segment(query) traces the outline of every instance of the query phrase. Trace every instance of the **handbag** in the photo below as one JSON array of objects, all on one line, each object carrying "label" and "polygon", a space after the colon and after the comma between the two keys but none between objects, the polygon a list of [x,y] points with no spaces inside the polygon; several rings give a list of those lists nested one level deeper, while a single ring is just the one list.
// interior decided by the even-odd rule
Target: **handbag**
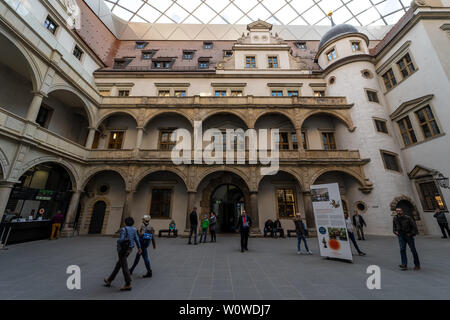
[{"label": "handbag", "polygon": [[145,240],[152,240],[153,236],[153,234],[151,233],[145,233],[142,235],[142,239]]}]

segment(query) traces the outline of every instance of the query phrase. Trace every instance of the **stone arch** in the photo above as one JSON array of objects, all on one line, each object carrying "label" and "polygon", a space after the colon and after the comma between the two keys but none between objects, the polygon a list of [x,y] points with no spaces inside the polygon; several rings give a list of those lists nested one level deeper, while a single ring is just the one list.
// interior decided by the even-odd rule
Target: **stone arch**
[{"label": "stone arch", "polygon": [[7,169],[9,166],[9,162],[6,155],[2,149],[0,147],[0,172],[2,180],[7,178]]},{"label": "stone arch", "polygon": [[311,117],[315,115],[322,114],[328,115],[336,118],[341,121],[347,126],[348,130],[353,131],[355,128],[353,124],[352,120],[349,116],[345,116],[336,111],[332,110],[312,110],[304,115],[299,127],[302,128],[306,120]]},{"label": "stone arch", "polygon": [[391,201],[390,205],[390,209],[391,211],[395,211],[399,202],[404,201],[410,202],[409,203],[413,209],[413,211],[412,213],[415,218],[416,216],[420,218],[420,215],[416,205],[413,199],[412,199],[406,195],[402,194],[402,195],[396,197]]},{"label": "stone arch", "polygon": [[95,120],[94,122],[95,117],[94,113],[88,100],[75,89],[68,85],[62,84],[58,84],[60,85],[54,85],[49,88],[47,94],[49,94],[56,91],[66,91],[70,92],[78,97],[81,101],[88,117],[89,127],[93,127]]},{"label": "stone arch", "polygon": [[6,32],[4,28],[0,25],[0,34],[3,36],[13,44],[17,50],[19,50],[23,57],[28,63],[26,66],[28,70],[30,78],[32,83],[33,91],[39,91],[41,87],[42,83],[42,76],[40,70],[36,61],[32,54],[18,41]]},{"label": "stone arch", "polygon": [[213,116],[220,114],[226,114],[233,115],[239,118],[247,127],[248,128],[250,128],[249,123],[247,120],[245,115],[239,112],[232,109],[227,109],[225,110],[221,109],[219,110],[212,110],[207,112],[202,116],[201,121],[204,122]]},{"label": "stone arch", "polygon": [[118,115],[123,114],[131,116],[135,121],[137,127],[138,125],[138,121],[137,117],[134,113],[130,111],[125,109],[121,109],[120,111],[116,110],[111,110],[109,111],[100,118],[95,124],[95,128],[98,128],[102,122],[106,120],[108,118],[114,115]]},{"label": "stone arch", "polygon": [[194,122],[192,119],[188,114],[181,111],[175,110],[161,110],[163,111],[159,111],[150,115],[149,118],[144,121],[143,127],[145,128],[152,120],[161,115],[170,114],[175,114],[180,116],[184,118],[190,123],[193,128],[194,126]]},{"label": "stone arch", "polygon": [[70,163],[60,158],[50,157],[41,157],[30,161],[24,165],[23,165],[18,174],[17,179],[18,179],[27,171],[33,167],[37,165],[50,162],[58,164],[64,168],[67,172],[71,181],[72,186],[72,190],[79,190],[79,178],[77,169]]},{"label": "stone arch", "polygon": [[187,178],[187,176],[180,170],[176,168],[172,167],[154,167],[145,170],[138,175],[134,180],[132,186],[132,190],[137,190],[137,188],[142,180],[146,178],[149,175],[158,172],[169,172],[174,174],[180,178],[184,183],[186,190],[188,189]]},{"label": "stone arch", "polygon": [[310,185],[314,184],[317,179],[324,174],[328,172],[341,172],[347,174],[356,179],[358,183],[359,183],[361,188],[366,188],[369,186],[368,185],[365,181],[364,177],[362,177],[351,170],[346,168],[324,168],[314,173],[310,180],[309,185]]},{"label": "stone arch", "polygon": [[254,128],[258,120],[265,116],[272,114],[280,115],[285,117],[290,120],[291,124],[292,124],[293,128],[297,128],[295,119],[290,113],[281,111],[282,110],[264,110],[254,117],[251,124],[252,126],[252,128]]},{"label": "stone arch", "polygon": [[214,168],[208,169],[201,174],[194,185],[194,192],[197,192],[199,186],[203,181],[208,176],[216,172],[228,172],[234,174],[235,174],[245,181],[249,181],[249,177],[242,171],[240,169],[229,167],[221,167],[217,168],[218,167]]},{"label": "stone arch", "polygon": [[126,187],[129,185],[126,178],[127,176],[127,172],[120,168],[109,167],[107,166],[103,166],[101,167],[97,167],[90,170],[85,174],[81,182],[80,183],[80,189],[83,190],[91,179],[96,175],[102,172],[106,172],[111,171],[117,173],[122,179],[124,183],[126,191],[130,189]]},{"label": "stone arch", "polygon": [[91,200],[87,206],[87,211],[84,213],[86,216],[83,227],[83,233],[87,235],[89,228],[95,204],[99,201],[102,201],[106,203],[105,213],[102,226],[101,234],[105,234],[106,232],[107,227],[109,219],[111,206],[110,200],[106,197],[102,196],[96,196]]},{"label": "stone arch", "polygon": [[[309,190],[309,186],[307,189],[305,183],[301,180],[300,175],[294,170],[287,168],[281,168],[277,171],[279,172],[283,172],[285,173],[293,176],[301,189],[301,191],[307,191]],[[262,181],[266,176],[260,175],[256,183],[256,187],[259,189],[260,184]]]}]

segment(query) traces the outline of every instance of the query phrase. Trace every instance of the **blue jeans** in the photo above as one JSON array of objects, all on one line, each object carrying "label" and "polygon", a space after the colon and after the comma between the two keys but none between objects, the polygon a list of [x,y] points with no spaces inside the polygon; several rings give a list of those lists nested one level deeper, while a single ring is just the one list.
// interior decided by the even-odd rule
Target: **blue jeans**
[{"label": "blue jeans", "polygon": [[[150,259],[149,258],[148,252],[149,242],[151,240],[142,240],[141,238],[140,242],[142,251],[142,255],[147,271],[151,271]],[[137,252],[133,265],[130,270],[132,273],[138,264],[140,260],[141,255]]]},{"label": "blue jeans", "polygon": [[202,228],[202,232],[200,238],[200,242],[199,240],[200,244],[202,242],[202,238],[204,242],[206,242],[207,232],[207,228]]},{"label": "blue jeans", "polygon": [[410,236],[402,235],[398,235],[398,238],[400,247],[401,261],[403,265],[407,265],[407,261],[406,246],[407,244],[409,246],[411,251],[413,255],[414,263],[415,266],[420,266],[420,263],[417,251],[416,250],[414,237]]},{"label": "blue jeans", "polygon": [[193,234],[194,236],[194,243],[197,243],[197,225],[192,225],[190,228],[189,243],[191,243],[191,240]]},{"label": "blue jeans", "polygon": [[349,237],[358,253],[359,254],[363,252],[359,249],[359,248],[357,243],[353,232],[348,231],[348,233]]},{"label": "blue jeans", "polygon": [[299,253],[301,250],[301,241],[303,240],[305,245],[306,251],[310,252],[309,251],[309,250],[306,238],[304,237],[306,236],[301,235],[297,235],[297,246]]}]

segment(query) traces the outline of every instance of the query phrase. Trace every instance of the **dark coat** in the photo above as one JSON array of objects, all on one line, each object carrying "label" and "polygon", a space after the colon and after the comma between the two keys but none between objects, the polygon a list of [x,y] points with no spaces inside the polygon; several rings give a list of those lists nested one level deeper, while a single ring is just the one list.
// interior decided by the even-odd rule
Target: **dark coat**
[{"label": "dark coat", "polygon": [[433,215],[437,220],[438,224],[446,224],[448,223],[445,213],[441,211],[440,213],[436,213]]},{"label": "dark coat", "polygon": [[297,237],[298,236],[307,236],[307,231],[306,227],[303,222],[303,221],[299,219],[295,219],[294,222],[296,230]]},{"label": "dark coat", "polygon": [[399,235],[408,236],[414,236],[418,234],[418,232],[416,224],[414,220],[409,216],[404,214],[405,215],[399,216],[395,216],[393,220],[393,232],[396,233],[396,231]]},{"label": "dark coat", "polygon": [[192,211],[190,214],[190,225],[193,226],[197,226],[198,224],[198,216],[196,211]]},{"label": "dark coat", "polygon": [[209,225],[210,231],[214,231],[216,230],[216,226],[217,220],[216,216],[210,217],[209,220],[210,225],[209,223]]},{"label": "dark coat", "polygon": [[283,228],[282,227],[280,220],[279,222],[279,220],[275,220],[277,221],[274,221],[273,225],[274,229],[278,230]]},{"label": "dark coat", "polygon": [[252,226],[252,221],[250,217],[250,216],[247,215],[246,217],[248,222],[248,228],[245,228],[243,225],[243,216],[240,216],[239,218],[237,227],[240,231],[247,230]]},{"label": "dark coat", "polygon": [[269,220],[265,222],[265,228],[270,231],[273,229],[273,222],[270,220]]},{"label": "dark coat", "polygon": [[[360,225],[363,226],[367,227],[366,223],[365,222],[365,221],[362,216],[358,214],[359,215],[353,215],[353,225],[356,226]],[[358,220],[360,221],[357,221],[356,219],[359,218]]]}]

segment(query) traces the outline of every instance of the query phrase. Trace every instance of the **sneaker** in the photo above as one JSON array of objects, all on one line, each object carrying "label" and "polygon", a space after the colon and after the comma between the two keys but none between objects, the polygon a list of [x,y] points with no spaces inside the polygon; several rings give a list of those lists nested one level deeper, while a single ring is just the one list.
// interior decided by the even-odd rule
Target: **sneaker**
[{"label": "sneaker", "polygon": [[148,278],[152,277],[152,271],[150,270],[151,271],[147,271],[147,273],[142,277],[144,278]]},{"label": "sneaker", "polygon": [[132,287],[129,283],[128,285],[124,285],[121,289],[120,287],[120,291],[129,291],[133,288]]},{"label": "sneaker", "polygon": [[358,252],[359,256],[363,256],[367,255],[363,252],[359,252],[359,254]]},{"label": "sneaker", "polygon": [[306,252],[310,255],[313,255],[312,251],[310,251]]},{"label": "sneaker", "polygon": [[414,269],[416,271],[420,270],[421,269],[420,266],[415,266]]},{"label": "sneaker", "polygon": [[111,282],[106,278],[105,277],[104,282],[106,287],[110,287],[111,286]]},{"label": "sneaker", "polygon": [[300,251],[298,251],[297,254],[299,254],[299,255],[303,253]]},{"label": "sneaker", "polygon": [[406,265],[402,264],[398,266],[401,268],[399,269],[403,270],[407,270],[408,269]]}]

